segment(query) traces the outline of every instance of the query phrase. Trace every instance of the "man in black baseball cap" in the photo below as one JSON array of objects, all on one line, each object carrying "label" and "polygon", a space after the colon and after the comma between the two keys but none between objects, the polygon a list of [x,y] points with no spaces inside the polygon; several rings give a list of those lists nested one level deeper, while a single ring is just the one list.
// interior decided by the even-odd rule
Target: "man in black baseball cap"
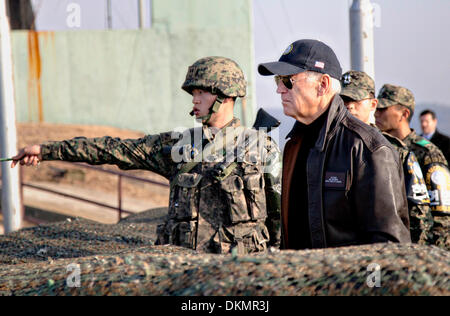
[{"label": "man in black baseball cap", "polygon": [[[278,90],[282,97],[282,102],[285,114],[294,118],[301,123],[308,124],[312,122],[324,113],[335,93],[338,93],[340,89],[340,78],[342,74],[342,70],[339,61],[331,48],[322,42],[315,40],[300,40],[290,44],[277,62],[264,63],[259,65],[258,71],[262,76],[275,75],[276,83],[282,82],[281,88],[296,91],[298,85],[293,85],[294,82],[304,83],[310,86],[319,83],[319,76],[322,82],[317,88],[322,95],[319,102],[305,104],[305,99],[312,96],[301,93],[293,93],[285,94]],[[322,94],[325,91],[333,93]]]},{"label": "man in black baseball cap", "polygon": [[278,62],[263,63],[259,65],[258,70],[261,75],[281,75],[285,76],[310,71],[327,74],[339,80],[342,74],[342,70],[339,61],[331,48],[322,42],[315,40],[300,40],[289,45],[280,58]]},{"label": "man in black baseball cap", "polygon": [[300,40],[289,45],[277,62],[259,64],[258,71],[263,76],[275,75],[277,91],[281,96],[284,113],[297,121],[288,136],[290,139],[284,148],[282,187],[282,248],[291,249],[319,248],[392,241],[397,242],[410,242],[409,225],[406,196],[403,187],[403,174],[398,155],[381,134],[349,114],[339,95],[341,87],[340,81],[342,70],[336,55],[328,45],[316,40]]}]

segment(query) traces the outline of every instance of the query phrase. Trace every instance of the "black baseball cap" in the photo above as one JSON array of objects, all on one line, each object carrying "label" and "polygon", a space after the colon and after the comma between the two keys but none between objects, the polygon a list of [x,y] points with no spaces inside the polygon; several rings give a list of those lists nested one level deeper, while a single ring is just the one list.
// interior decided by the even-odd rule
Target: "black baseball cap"
[{"label": "black baseball cap", "polygon": [[305,39],[303,40],[299,40],[291,44],[280,57],[278,62],[272,62],[259,64],[258,69],[259,74],[264,76],[273,75],[291,75],[307,71],[312,71],[327,74],[334,78],[340,80],[342,73],[342,69],[336,55],[329,46],[318,40]]}]

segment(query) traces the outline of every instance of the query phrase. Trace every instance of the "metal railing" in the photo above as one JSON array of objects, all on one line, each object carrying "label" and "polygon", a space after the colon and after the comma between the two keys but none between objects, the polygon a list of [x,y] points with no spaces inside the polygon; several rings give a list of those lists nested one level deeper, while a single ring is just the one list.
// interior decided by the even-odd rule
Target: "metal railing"
[{"label": "metal railing", "polygon": [[[23,187],[29,187],[35,189],[40,190],[59,195],[61,196],[78,200],[88,203],[118,211],[118,220],[120,221],[122,218],[122,213],[131,214],[136,213],[122,208],[122,178],[125,178],[143,182],[161,186],[165,187],[169,187],[169,184],[162,182],[130,175],[124,172],[104,169],[94,166],[82,163],[73,163],[61,161],[58,161],[58,163],[62,163],[79,166],[80,167],[118,176],[117,195],[118,197],[117,206],[113,206],[103,203],[78,196],[61,192],[44,187],[34,184],[27,183],[24,181],[23,172],[21,169],[20,174],[20,178],[21,188],[22,202],[23,200]],[[22,216],[29,221],[37,224],[41,224],[43,222],[33,218]]]}]

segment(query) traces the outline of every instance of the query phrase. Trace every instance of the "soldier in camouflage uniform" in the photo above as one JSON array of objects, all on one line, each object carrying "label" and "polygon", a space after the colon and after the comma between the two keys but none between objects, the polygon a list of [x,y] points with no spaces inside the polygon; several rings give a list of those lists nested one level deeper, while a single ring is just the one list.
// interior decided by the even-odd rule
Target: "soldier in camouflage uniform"
[{"label": "soldier in camouflage uniform", "polygon": [[41,160],[58,160],[86,162],[90,164],[114,164],[123,169],[144,169],[158,173],[170,180],[170,201],[167,221],[157,228],[157,243],[178,245],[209,253],[227,253],[235,248],[239,254],[266,251],[267,246],[279,246],[280,234],[280,151],[274,141],[265,133],[240,126],[239,120],[233,116],[233,106],[237,97],[244,97],[246,93],[246,82],[242,71],[234,61],[221,57],[205,57],[190,66],[182,88],[193,96],[193,115],[204,124],[200,127],[190,129],[182,133],[168,132],[136,139],[121,140],[117,138],[106,137],[90,139],[81,138],[32,146],[23,149],[14,158],[13,166],[20,160],[21,164],[32,165]]},{"label": "soldier in camouflage uniform", "polygon": [[414,97],[411,91],[406,88],[389,84],[385,84],[379,92],[377,110],[375,114],[377,126],[383,131],[391,135],[390,141],[395,147],[407,149],[414,153],[423,172],[429,195],[434,224],[432,230],[432,243],[441,247],[450,249],[450,175],[447,162],[441,151],[434,145],[424,138],[418,135],[410,128],[409,124],[413,115],[415,106]]},{"label": "soldier in camouflage uniform", "polygon": [[378,101],[375,97],[375,84],[372,78],[364,72],[351,70],[342,75],[341,82],[342,89],[340,95],[350,113],[365,123],[374,127],[374,123],[370,123],[370,113],[376,110]]},{"label": "soldier in camouflage uniform", "polygon": [[[417,164],[417,159],[414,153],[407,148],[402,141],[388,134],[383,132],[383,135],[392,143],[399,153],[402,162],[405,179],[405,187],[408,200],[408,209],[409,213],[411,238],[412,242],[422,244],[428,244],[432,242],[432,237],[431,230],[433,225],[433,221],[429,204],[429,199],[427,190],[421,169]],[[375,84],[373,79],[364,72],[351,70],[344,74],[341,78],[342,89],[340,94],[347,108],[351,114],[373,127],[378,129],[375,124],[369,122],[370,112],[376,109],[378,101],[375,97]]]}]

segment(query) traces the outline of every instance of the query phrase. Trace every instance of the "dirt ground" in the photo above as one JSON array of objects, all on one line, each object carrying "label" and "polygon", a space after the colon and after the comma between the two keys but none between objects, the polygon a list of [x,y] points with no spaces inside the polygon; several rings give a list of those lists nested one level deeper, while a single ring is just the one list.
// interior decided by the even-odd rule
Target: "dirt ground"
[{"label": "dirt ground", "polygon": [[[81,186],[85,188],[89,188],[98,192],[117,193],[118,189],[118,176],[84,168],[69,163],[61,162],[43,162],[37,167],[21,167],[23,174],[23,178],[25,182],[34,181],[32,182],[41,181],[68,184],[75,186]],[[105,126],[52,124],[48,123],[17,123],[18,147],[21,148],[27,145],[39,144],[48,141],[54,141],[68,139],[79,136],[92,137],[110,136],[124,139],[129,138],[138,138],[145,135],[140,132]],[[150,200],[161,205],[167,205],[169,192],[168,188],[160,186],[123,178],[122,183],[123,196]],[[120,171],[135,176],[158,181],[168,183],[166,179],[152,172],[141,170],[123,171],[115,166],[104,165],[98,167],[108,170]]]}]

